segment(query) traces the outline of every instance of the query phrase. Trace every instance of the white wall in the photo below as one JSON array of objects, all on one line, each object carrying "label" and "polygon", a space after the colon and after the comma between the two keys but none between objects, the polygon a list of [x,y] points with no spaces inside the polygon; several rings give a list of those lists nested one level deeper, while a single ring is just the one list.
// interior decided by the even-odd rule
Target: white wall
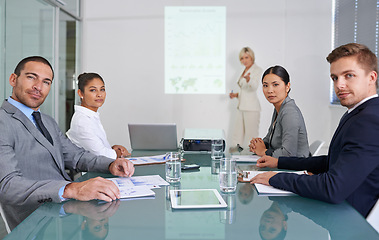
[{"label": "white wall", "polygon": [[[242,70],[238,57],[239,50],[245,46],[249,46],[255,51],[257,64],[264,69],[276,64],[284,66],[290,72],[292,88],[290,96],[295,99],[305,118],[310,143],[319,138],[328,143],[342,113],[342,109],[329,107],[329,94],[330,90],[329,65],[324,59],[331,50],[332,4],[330,0],[263,0],[194,0],[190,1],[168,0],[106,0],[83,0],[83,71],[94,71],[99,73],[106,79],[107,99],[105,105],[100,109],[102,121],[111,144],[122,144],[129,147],[127,122],[175,122],[178,126],[178,136],[182,136],[184,128],[223,128],[230,140],[230,132],[237,103],[229,99],[227,93],[232,89],[237,90],[236,81]],[[227,6],[226,93],[219,95],[164,95],[164,6],[189,5],[193,6],[206,5]],[[258,92],[262,107],[260,130],[260,136],[264,136],[267,131],[273,108],[265,99],[260,88]]]}]

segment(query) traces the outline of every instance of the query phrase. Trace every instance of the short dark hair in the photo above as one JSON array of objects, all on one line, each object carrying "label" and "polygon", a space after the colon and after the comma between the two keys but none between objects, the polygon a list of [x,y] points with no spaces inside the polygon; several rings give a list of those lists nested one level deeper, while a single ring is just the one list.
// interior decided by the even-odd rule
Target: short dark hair
[{"label": "short dark hair", "polygon": [[96,73],[83,73],[78,76],[78,87],[80,91],[84,93],[84,89],[88,82],[95,78],[99,78],[104,84],[104,81],[102,77],[98,74]]},{"label": "short dark hair", "polygon": [[358,62],[367,72],[374,71],[378,73],[378,67],[377,65],[378,63],[376,55],[366,46],[362,44],[354,43],[349,43],[344,45],[340,46],[335,49],[328,55],[326,59],[330,64],[338,60],[343,57],[354,56],[356,56]]},{"label": "short dark hair", "polygon": [[21,71],[23,70],[26,63],[31,62],[39,62],[49,66],[52,72],[53,76],[52,77],[52,81],[54,77],[54,71],[51,65],[48,60],[43,57],[39,56],[31,56],[23,59],[18,63],[14,71],[14,75],[15,74],[18,76],[20,76]]},{"label": "short dark hair", "polygon": [[264,77],[269,74],[274,74],[281,78],[285,84],[287,86],[290,81],[290,77],[287,71],[284,67],[277,65],[275,66],[270,67],[263,73],[262,78],[262,83],[264,78]]}]

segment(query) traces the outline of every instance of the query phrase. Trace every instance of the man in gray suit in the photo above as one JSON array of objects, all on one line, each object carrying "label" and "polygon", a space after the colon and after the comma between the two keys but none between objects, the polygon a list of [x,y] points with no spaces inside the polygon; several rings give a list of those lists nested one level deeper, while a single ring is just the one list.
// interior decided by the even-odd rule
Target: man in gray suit
[{"label": "man in gray suit", "polygon": [[[38,56],[25,58],[21,61],[9,78],[9,82],[13,89],[11,97],[4,101],[0,109],[0,200],[3,206],[7,204],[18,205],[39,204],[45,202],[59,202],[69,199],[75,199],[85,201],[93,199],[98,199],[110,202],[120,197],[119,190],[113,182],[99,177],[82,182],[72,182],[65,171],[66,167],[83,171],[109,172],[115,176],[128,177],[134,173],[134,168],[131,162],[123,158],[113,159],[101,156],[96,156],[74,145],[60,130],[54,119],[47,115],[38,113],[40,107],[49,93],[54,75],[53,69],[47,60]],[[43,123],[37,119],[39,114]]]}]

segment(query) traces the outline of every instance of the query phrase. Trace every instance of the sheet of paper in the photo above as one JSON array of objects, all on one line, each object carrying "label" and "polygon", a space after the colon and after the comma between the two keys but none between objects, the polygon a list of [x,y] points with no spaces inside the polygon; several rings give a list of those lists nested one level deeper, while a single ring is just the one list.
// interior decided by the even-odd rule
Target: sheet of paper
[{"label": "sheet of paper", "polygon": [[140,176],[130,177],[130,179],[134,186],[139,186],[143,185],[147,186],[151,188],[160,188],[160,186],[163,186],[168,185],[170,184],[163,179],[163,178],[158,175],[149,175],[147,176]]},{"label": "sheet of paper", "polygon": [[238,162],[257,162],[257,160],[261,157],[257,155],[232,155],[232,159],[235,159],[237,163]]},{"label": "sheet of paper", "polygon": [[256,183],[254,184],[258,192],[258,195],[267,196],[289,196],[296,195],[296,194],[292,192],[279,189],[275,188],[274,187],[261,184],[258,184]]},{"label": "sheet of paper", "polygon": [[121,198],[143,197],[150,196],[155,196],[155,192],[150,189],[159,188],[163,185],[170,185],[165,180],[158,175],[150,175],[146,176],[140,176],[125,178],[107,178],[112,181],[117,185],[120,190]]},{"label": "sheet of paper", "polygon": [[141,157],[125,158],[131,161],[135,165],[139,165],[154,164],[165,163],[166,160],[164,158],[165,155],[157,155],[153,156],[147,156]]},{"label": "sheet of paper", "polygon": [[[255,183],[255,186],[259,195],[268,196],[287,196],[296,195],[296,194],[289,191],[287,191],[275,188],[274,187],[261,184]],[[243,181],[245,181],[247,182],[254,177],[259,174],[264,173],[264,171],[244,171],[243,174]],[[295,172],[291,172],[289,173],[301,174],[305,174],[305,171],[299,171]],[[284,171],[274,171],[279,173]]]},{"label": "sheet of paper", "polygon": [[120,188],[120,192],[121,198],[135,198],[140,197],[155,196],[155,192],[150,189],[149,187],[145,186],[135,186],[131,187]]}]

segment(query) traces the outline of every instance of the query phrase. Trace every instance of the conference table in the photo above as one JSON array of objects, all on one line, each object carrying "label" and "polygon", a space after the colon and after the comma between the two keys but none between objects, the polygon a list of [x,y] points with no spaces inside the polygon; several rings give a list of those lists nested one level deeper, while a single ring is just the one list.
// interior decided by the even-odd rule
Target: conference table
[{"label": "conference table", "polygon": [[[39,207],[13,230],[5,239],[110,239],[231,239],[235,240],[250,239],[354,239],[379,239],[379,235],[358,212],[345,202],[340,204],[331,204],[298,196],[262,196],[257,194],[256,188],[248,183],[238,183],[236,192],[232,194],[220,194],[229,206],[223,209],[181,210],[173,210],[170,203],[169,190],[176,189],[219,189],[219,161],[212,161],[209,153],[184,153],[185,163],[190,164],[195,163],[201,165],[198,170],[183,171],[181,182],[154,189],[155,196],[151,197],[126,200],[120,200],[109,203],[98,201],[83,202],[72,200],[61,204],[53,203],[45,203]],[[135,176],[156,175],[165,176],[165,164],[152,165],[136,166]],[[111,174],[87,173],[78,179],[82,181],[98,176],[112,178]],[[253,163],[244,163],[237,166],[241,169],[252,170],[256,168]],[[156,155],[160,152],[133,152],[133,155]],[[63,207],[68,212],[62,212]]]}]

